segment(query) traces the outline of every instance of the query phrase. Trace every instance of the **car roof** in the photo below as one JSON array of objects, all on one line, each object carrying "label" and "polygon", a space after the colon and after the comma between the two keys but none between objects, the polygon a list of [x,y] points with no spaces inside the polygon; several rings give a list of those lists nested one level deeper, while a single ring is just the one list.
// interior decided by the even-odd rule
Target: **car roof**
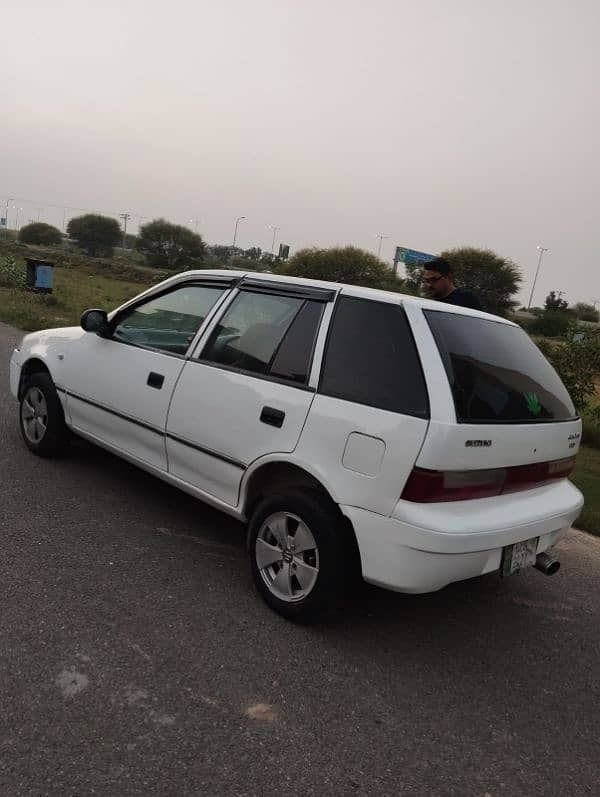
[{"label": "car roof", "polygon": [[408,304],[417,306],[424,310],[440,311],[491,319],[514,326],[513,322],[498,316],[469,308],[462,307],[398,292],[374,289],[356,285],[288,276],[262,272],[221,269],[208,269],[204,270],[192,270],[180,273],[169,278],[168,282],[176,281],[182,278],[188,279],[193,278],[205,279],[212,277],[219,278],[242,279],[246,278],[266,282],[280,283],[331,290],[356,298],[365,298],[399,304]]}]

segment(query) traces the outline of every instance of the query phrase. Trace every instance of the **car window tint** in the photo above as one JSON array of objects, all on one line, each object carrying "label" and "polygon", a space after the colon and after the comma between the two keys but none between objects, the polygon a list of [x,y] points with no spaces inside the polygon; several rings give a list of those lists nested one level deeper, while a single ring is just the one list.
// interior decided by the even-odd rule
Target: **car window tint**
[{"label": "car window tint", "polygon": [[200,358],[204,360],[263,375],[267,375],[272,360],[287,331],[304,303],[304,299],[243,291],[236,298],[213,333]]},{"label": "car window tint", "polygon": [[319,390],[323,394],[382,409],[420,417],[428,417],[429,411],[427,390],[415,343],[405,313],[399,305],[368,300],[343,297],[337,303],[327,346]]},{"label": "car window tint", "polygon": [[312,360],[314,346],[324,307],[324,303],[306,301],[288,330],[274,358],[270,371],[272,376],[300,383],[307,383]]},{"label": "car window tint", "polygon": [[215,287],[195,285],[183,285],[169,292],[153,298],[125,312],[118,320],[113,332],[113,338],[118,341],[151,347],[178,354],[185,354],[192,340],[212,307],[225,290],[223,287]]}]

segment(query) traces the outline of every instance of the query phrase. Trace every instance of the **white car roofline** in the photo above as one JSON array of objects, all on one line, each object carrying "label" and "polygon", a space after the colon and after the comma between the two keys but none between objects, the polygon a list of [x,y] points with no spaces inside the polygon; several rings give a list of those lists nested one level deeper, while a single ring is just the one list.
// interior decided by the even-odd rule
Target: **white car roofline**
[{"label": "white car roofline", "polygon": [[142,297],[161,290],[170,285],[194,279],[228,278],[232,280],[254,279],[266,282],[294,284],[300,286],[328,289],[355,298],[362,298],[400,304],[408,304],[424,310],[453,313],[459,315],[478,317],[513,326],[517,326],[513,321],[481,311],[449,304],[398,292],[369,288],[356,285],[260,272],[222,269],[198,269],[177,273],[135,296],[110,313],[110,316],[137,301]]}]

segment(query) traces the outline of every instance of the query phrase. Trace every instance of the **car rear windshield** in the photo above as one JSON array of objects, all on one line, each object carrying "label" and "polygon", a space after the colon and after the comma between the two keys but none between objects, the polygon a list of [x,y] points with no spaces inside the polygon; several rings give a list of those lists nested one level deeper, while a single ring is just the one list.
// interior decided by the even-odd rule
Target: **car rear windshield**
[{"label": "car rear windshield", "polygon": [[532,423],[570,420],[577,417],[576,411],[568,394],[558,375],[524,331],[517,327],[500,322],[448,312],[424,311],[442,357],[453,395],[458,421],[464,423]]}]

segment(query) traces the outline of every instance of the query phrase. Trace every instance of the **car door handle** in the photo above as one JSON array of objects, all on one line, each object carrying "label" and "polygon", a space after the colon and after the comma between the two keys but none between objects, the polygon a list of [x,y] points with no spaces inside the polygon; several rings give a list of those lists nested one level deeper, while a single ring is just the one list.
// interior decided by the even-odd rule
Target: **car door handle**
[{"label": "car door handle", "polygon": [[260,421],[264,423],[278,428],[282,427],[285,417],[285,412],[272,407],[264,406],[260,416]]},{"label": "car door handle", "polygon": [[159,374],[154,372],[150,372],[148,376],[147,383],[148,386],[158,389],[162,388],[164,381],[164,375]]}]

